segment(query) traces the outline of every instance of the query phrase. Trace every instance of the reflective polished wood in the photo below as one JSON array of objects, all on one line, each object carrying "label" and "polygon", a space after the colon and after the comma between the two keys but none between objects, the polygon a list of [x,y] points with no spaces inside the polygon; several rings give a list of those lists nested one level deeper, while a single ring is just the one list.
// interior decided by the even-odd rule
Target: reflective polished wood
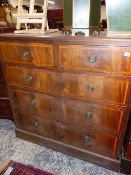
[{"label": "reflective polished wood", "polygon": [[68,98],[64,99],[61,97],[38,93],[19,90],[11,90],[12,100],[13,98],[13,104],[16,109],[19,109],[27,111],[27,110],[35,114],[43,115],[45,119],[46,117],[53,119],[69,124],[76,126],[86,126],[88,123],[97,127],[103,128],[109,131],[118,132],[118,133],[122,131],[123,130],[122,125],[124,121],[125,115],[125,109],[118,108],[116,107],[103,104],[103,106],[97,104],[72,100],[68,99]]},{"label": "reflective polished wood", "polygon": [[131,106],[131,70],[130,66],[131,54],[131,39],[99,37],[79,37],[65,36],[60,33],[47,35],[31,35],[33,36],[9,34],[11,35],[0,35],[0,54],[11,100],[13,115],[16,125],[16,135],[19,137],[77,157],[96,164],[116,171],[120,171],[121,153]]}]

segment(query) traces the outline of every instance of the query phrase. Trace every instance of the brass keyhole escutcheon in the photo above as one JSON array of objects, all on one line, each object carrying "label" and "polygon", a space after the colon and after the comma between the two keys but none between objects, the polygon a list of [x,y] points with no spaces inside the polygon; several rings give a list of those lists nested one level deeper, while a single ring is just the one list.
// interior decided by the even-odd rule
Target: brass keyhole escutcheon
[{"label": "brass keyhole escutcheon", "polygon": [[36,105],[36,101],[35,100],[31,100],[31,102],[30,103],[32,107],[35,107]]},{"label": "brass keyhole escutcheon", "polygon": [[26,81],[30,83],[33,81],[33,77],[31,76],[27,76]]},{"label": "brass keyhole escutcheon", "polygon": [[92,119],[93,115],[93,112],[92,111],[88,111],[87,113],[86,111],[86,116],[88,119]]},{"label": "brass keyhole escutcheon", "polygon": [[85,144],[88,146],[92,145],[91,144],[92,139],[88,136],[85,136]]},{"label": "brass keyhole escutcheon", "polygon": [[32,124],[36,129],[39,125],[39,122],[35,119],[32,120]]},{"label": "brass keyhole escutcheon", "polygon": [[95,55],[91,55],[93,56],[89,56],[88,59],[91,63],[95,63],[97,60],[97,56]]},{"label": "brass keyhole escutcheon", "polygon": [[87,88],[88,92],[90,92],[90,93],[94,91],[94,86],[92,85],[88,85]]},{"label": "brass keyhole escutcheon", "polygon": [[29,60],[30,56],[29,51],[24,51],[22,55],[22,58],[25,60]]}]

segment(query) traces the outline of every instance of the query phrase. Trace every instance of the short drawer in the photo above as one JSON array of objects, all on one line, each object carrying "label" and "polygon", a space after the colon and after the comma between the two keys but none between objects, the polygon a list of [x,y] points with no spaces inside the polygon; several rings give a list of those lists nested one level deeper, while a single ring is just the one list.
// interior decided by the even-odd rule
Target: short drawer
[{"label": "short drawer", "polygon": [[34,69],[28,69],[16,67],[8,67],[6,68],[7,72],[7,78],[9,85],[15,85],[25,87],[29,87],[31,88],[40,90],[41,88],[40,70]]},{"label": "short drawer", "polygon": [[11,90],[12,97],[14,106],[20,110],[23,109],[27,111],[30,111],[34,113],[41,114],[46,118],[48,117],[54,119],[58,120],[62,122],[77,126],[84,126],[88,124],[95,125],[93,126],[98,127],[106,129],[117,132],[121,132],[122,131],[123,121],[125,118],[125,112],[127,111],[121,109],[109,106],[104,105],[100,105],[88,103],[81,101],[71,100],[58,97],[50,96],[52,95],[47,95],[36,93],[28,92],[20,90]]},{"label": "short drawer", "polygon": [[128,144],[125,156],[126,159],[131,160],[131,141],[130,144]]},{"label": "short drawer", "polygon": [[25,64],[31,65],[42,66],[53,66],[54,64],[54,60],[53,45],[49,44],[37,43],[22,43],[6,42],[1,45],[1,50],[4,62],[7,63]]},{"label": "short drawer", "polygon": [[8,97],[8,93],[7,88],[5,83],[0,83],[0,98],[4,97]]},{"label": "short drawer", "polygon": [[36,115],[26,112],[18,112],[17,110],[16,114],[15,121],[17,128],[28,131],[32,133],[38,134],[42,136],[48,137],[70,145],[90,151],[92,151],[96,153],[111,157],[115,157],[117,156],[118,148],[117,149],[119,138],[115,135],[111,135],[89,127],[88,129],[82,129],[79,127],[76,128],[69,125],[58,122],[54,120],[44,118],[44,117]]},{"label": "short drawer", "polygon": [[127,103],[128,88],[130,80],[128,79],[115,78],[103,76],[99,76],[95,74],[80,74],[60,72],[60,73],[53,71],[42,70],[36,69],[31,69],[15,67],[8,67],[7,70],[8,79],[9,85],[13,85],[32,88],[33,89],[39,90],[43,92],[48,92],[55,93],[67,96],[72,97],[88,100],[104,101],[104,102],[121,104],[124,105]]},{"label": "short drawer", "polygon": [[82,45],[59,45],[59,65],[61,68],[75,70],[83,70],[99,72],[104,72],[109,73],[130,75],[131,73],[131,47],[103,47],[87,46],[89,47]]}]

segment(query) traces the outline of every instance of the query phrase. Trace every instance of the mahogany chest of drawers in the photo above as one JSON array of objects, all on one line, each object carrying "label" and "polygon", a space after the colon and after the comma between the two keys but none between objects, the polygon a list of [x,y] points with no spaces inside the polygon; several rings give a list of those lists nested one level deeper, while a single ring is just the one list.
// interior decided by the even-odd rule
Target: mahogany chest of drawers
[{"label": "mahogany chest of drawers", "polygon": [[1,57],[10,95],[14,118],[16,126],[16,135],[22,138],[74,156],[113,170],[118,172],[120,168],[121,154],[124,137],[126,130],[130,112],[131,102],[131,39],[116,39],[96,37],[88,37],[90,38],[79,37],[63,36],[59,34],[54,35],[32,36],[10,34],[3,36],[2,34],[0,39]]}]

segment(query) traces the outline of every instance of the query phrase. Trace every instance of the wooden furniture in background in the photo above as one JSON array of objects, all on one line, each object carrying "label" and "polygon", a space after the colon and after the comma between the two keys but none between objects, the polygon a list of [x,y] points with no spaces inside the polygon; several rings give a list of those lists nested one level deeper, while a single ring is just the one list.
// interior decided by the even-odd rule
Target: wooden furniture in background
[{"label": "wooden furniture in background", "polygon": [[13,27],[0,27],[0,33],[10,33],[14,32],[15,28]]},{"label": "wooden furniture in background", "polygon": [[92,37],[66,37],[59,33],[48,35],[42,35],[38,37],[34,35],[30,36],[10,34],[11,35],[0,35],[0,41],[1,56],[10,95],[16,128],[16,135],[21,138],[25,139],[74,156],[115,171],[119,171],[120,169],[122,147],[125,133],[130,112],[131,100],[131,68],[130,64],[131,58],[131,39]]},{"label": "wooden furniture in background", "polygon": [[53,10],[48,10],[47,13],[47,15],[49,27],[51,29],[57,28],[61,30],[63,27],[63,9],[51,9]]},{"label": "wooden furniture in background", "polygon": [[[18,0],[18,13],[14,15],[17,19],[17,23],[16,27],[17,31],[16,29],[15,33],[45,33],[45,30],[48,30],[47,11],[48,5],[48,0],[44,0],[43,3],[43,11],[42,13],[38,13],[34,12],[35,0],[30,0],[29,13],[24,13],[23,6],[23,0]],[[29,23],[32,24],[41,24],[39,29],[29,29],[27,24]],[[25,30],[21,30],[21,25],[24,24],[25,24]]]},{"label": "wooden furniture in background", "polygon": [[3,4],[2,7],[0,3],[0,27],[6,27],[15,28],[16,24],[16,22],[14,18],[13,19],[13,14],[16,13],[17,9],[13,7],[9,4]]},{"label": "wooden furniture in background", "polygon": [[1,0],[0,2],[0,6],[10,6],[11,5],[8,0]]}]

